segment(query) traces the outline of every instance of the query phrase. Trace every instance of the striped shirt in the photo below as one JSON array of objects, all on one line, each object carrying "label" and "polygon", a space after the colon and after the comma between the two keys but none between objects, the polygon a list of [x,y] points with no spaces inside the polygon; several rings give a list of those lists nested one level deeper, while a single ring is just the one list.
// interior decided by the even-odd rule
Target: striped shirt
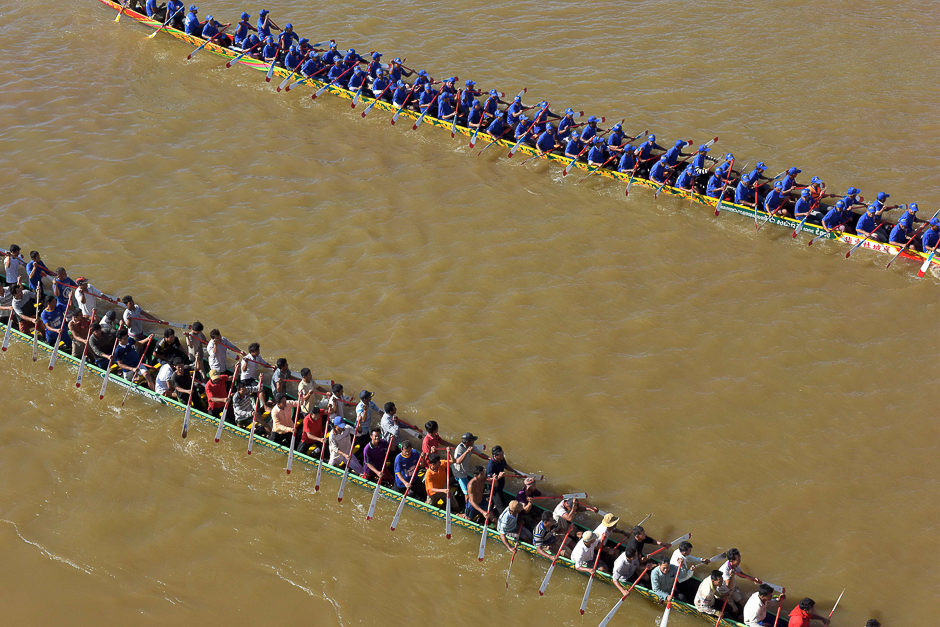
[{"label": "striped shirt", "polygon": [[552,544],[555,540],[554,529],[546,529],[544,522],[539,522],[533,533],[533,544],[537,547],[546,547]]}]

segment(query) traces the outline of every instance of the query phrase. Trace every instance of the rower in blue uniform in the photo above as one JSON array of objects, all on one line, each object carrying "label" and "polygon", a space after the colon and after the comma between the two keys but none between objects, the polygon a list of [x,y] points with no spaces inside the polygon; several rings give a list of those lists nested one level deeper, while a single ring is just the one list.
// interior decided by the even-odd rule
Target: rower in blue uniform
[{"label": "rower in blue uniform", "polygon": [[201,36],[202,31],[205,23],[199,21],[197,16],[198,8],[196,5],[191,5],[184,21],[184,32],[188,35],[197,36]]},{"label": "rower in blue uniform", "polygon": [[787,174],[782,181],[782,193],[789,199],[791,192],[796,184],[796,176],[803,171],[795,167],[791,167],[787,172]]},{"label": "rower in blue uniform", "polygon": [[[715,174],[719,175],[722,180],[723,180],[727,177],[728,171],[732,168],[732,164],[734,160],[734,157],[732,153],[727,153],[724,158],[724,159],[715,169]],[[732,175],[737,173],[731,169]]]},{"label": "rower in blue uniform", "polygon": [[682,152],[681,149],[686,146],[686,142],[682,140],[677,140],[672,148],[666,151],[665,155],[666,159],[666,165],[673,167],[678,163],[679,158],[688,156],[687,154]]},{"label": "rower in blue uniform", "polygon": [[456,100],[455,94],[445,93],[441,93],[438,98],[437,117],[439,119],[452,122],[457,113],[455,108]]},{"label": "rower in blue uniform", "polygon": [[496,114],[494,119],[487,128],[487,132],[495,138],[501,138],[511,130],[511,128],[506,122],[506,115],[505,111],[498,111]]},{"label": "rower in blue uniform", "polygon": [[940,218],[935,217],[930,220],[928,229],[923,233],[921,238],[922,252],[927,253],[935,252],[940,244]]},{"label": "rower in blue uniform", "polygon": [[691,162],[694,167],[693,186],[698,191],[705,189],[707,181],[709,177],[709,171],[711,167],[708,163],[714,164],[719,163],[717,159],[707,156],[711,148],[704,144],[700,145]]},{"label": "rower in blue uniform", "polygon": [[628,144],[623,147],[623,153],[618,164],[618,171],[622,173],[628,172],[632,174],[633,173],[637,163],[637,156],[635,151],[636,149],[630,144]]},{"label": "rower in blue uniform", "polygon": [[514,130],[514,138],[516,142],[522,141],[524,143],[531,143],[529,139],[531,135],[534,123],[528,119],[528,117],[523,114],[519,114],[518,119],[519,121]]},{"label": "rower in blue uniform", "polygon": [[580,138],[580,135],[576,132],[572,132],[570,135],[565,148],[565,156],[574,159],[578,158],[584,150],[584,144]]},{"label": "rower in blue uniform", "polygon": [[641,176],[645,176],[649,171],[653,160],[658,159],[658,155],[653,155],[651,150],[664,150],[666,149],[656,143],[656,136],[653,134],[649,134],[646,141],[637,148],[636,153],[639,163],[637,169],[637,173]]},{"label": "rower in blue uniform", "polygon": [[655,165],[651,169],[649,175],[649,180],[658,184],[664,184],[669,173],[668,159],[664,153],[659,159]]},{"label": "rower in blue uniform", "polygon": [[750,206],[756,208],[757,202],[756,187],[759,183],[764,166],[763,162],[759,162],[751,172],[741,177],[735,191],[735,203]]},{"label": "rower in blue uniform", "polygon": [[301,73],[305,78],[314,77],[322,75],[324,66],[319,56],[315,51],[311,51],[306,60],[301,67]]},{"label": "rower in blue uniform", "polygon": [[240,21],[236,26],[234,37],[234,41],[235,45],[241,46],[249,36],[249,32],[252,31],[257,32],[256,28],[250,24],[250,14],[247,12],[242,12]]},{"label": "rower in blue uniform", "polygon": [[449,77],[443,80],[442,86],[440,91],[443,93],[452,94],[456,94],[456,90],[455,83],[458,77]]},{"label": "rower in blue uniform", "polygon": [[242,43],[242,50],[249,58],[253,58],[258,60],[262,60],[262,51],[260,45],[260,40],[256,34],[252,33]]},{"label": "rower in blue uniform", "polygon": [[588,152],[587,160],[589,167],[600,167],[606,163],[607,159],[607,155],[604,144],[603,138],[595,135],[591,141],[591,147]]},{"label": "rower in blue uniform", "polygon": [[292,71],[299,70],[299,68],[304,59],[300,51],[299,46],[293,44],[290,48],[284,58],[284,64],[285,68]]},{"label": "rower in blue uniform", "polygon": [[499,104],[506,104],[500,99],[498,90],[491,89],[488,96],[483,103],[484,117],[489,118],[496,116]]},{"label": "rower in blue uniform", "polygon": [[474,100],[471,105],[467,118],[467,124],[468,128],[475,130],[479,128],[483,124],[484,118],[484,113],[482,103],[478,100]]},{"label": "rower in blue uniform", "polygon": [[861,205],[864,203],[857,197],[861,190],[855,187],[850,187],[847,191],[845,196],[842,199],[847,209],[851,209],[857,205]]},{"label": "rower in blue uniform", "polygon": [[573,131],[577,126],[574,121],[574,115],[575,111],[571,108],[567,108],[558,125],[557,134],[558,139],[562,141],[567,141]]},{"label": "rower in blue uniform", "polygon": [[183,9],[184,5],[182,0],[168,0],[166,8],[166,13],[170,18],[169,26],[178,30],[184,30],[184,25],[185,12]]},{"label": "rower in blue uniform", "polygon": [[283,60],[291,46],[296,42],[299,41],[299,37],[293,30],[292,23],[287,23],[278,38],[279,57]]},{"label": "rower in blue uniform", "polygon": [[544,130],[539,136],[536,142],[536,148],[542,153],[550,153],[557,149],[561,148],[561,144],[557,141],[555,128],[553,124],[549,123]]},{"label": "rower in blue uniform", "polygon": [[437,95],[437,92],[435,91],[430,83],[424,83],[419,96],[419,108],[422,113],[426,111]]},{"label": "rower in blue uniform", "polygon": [[311,46],[308,38],[301,38],[298,43],[299,50],[303,58],[306,59],[313,50],[313,47]]},{"label": "rower in blue uniform", "polygon": [[793,209],[794,214],[794,218],[801,221],[805,218],[806,222],[819,225],[822,223],[823,214],[819,207],[819,202],[813,196],[812,192],[805,187],[800,193],[800,197],[796,202]]},{"label": "rower in blue uniform", "polygon": [[461,97],[460,109],[467,113],[472,107],[473,101],[478,99],[478,97],[484,93],[480,90],[475,89],[476,82],[472,80],[468,79],[465,84]]},{"label": "rower in blue uniform", "polygon": [[323,53],[322,60],[325,65],[331,66],[335,63],[337,59],[341,59],[343,55],[337,51],[337,45],[334,41],[329,43],[329,49]]},{"label": "rower in blue uniform", "polygon": [[224,47],[229,47],[232,43],[231,37],[227,34],[221,31],[220,26],[227,27],[231,24],[222,25],[213,18],[210,14],[206,20],[201,36],[207,40],[212,39],[213,43],[217,44]]},{"label": "rower in blue uniform", "polygon": [[403,67],[401,58],[394,58],[389,65],[389,77],[392,82],[397,84],[398,81],[413,75],[413,70],[407,70]]},{"label": "rower in blue uniform", "polygon": [[349,74],[346,70],[350,69],[343,63],[342,59],[337,59],[327,74],[327,80],[337,86],[344,88],[348,82]]},{"label": "rower in blue uniform", "polygon": [[364,58],[355,51],[355,49],[350,48],[347,52],[343,59],[344,63],[348,67],[366,62]]},{"label": "rower in blue uniform", "polygon": [[[916,203],[911,203],[908,207],[908,209],[900,218],[890,233],[889,242],[898,245],[903,245],[908,242],[915,232],[915,222],[924,222],[915,216],[918,211],[918,207]],[[908,246],[916,246],[916,243],[912,240]]]},{"label": "rower in blue uniform", "polygon": [[522,104],[521,96],[516,96],[513,101],[506,110],[507,118],[507,122],[511,125],[516,125],[525,108]]},{"label": "rower in blue uniform", "polygon": [[594,116],[590,116],[587,121],[587,122],[580,135],[582,141],[586,144],[593,141],[593,139],[597,134],[597,124],[600,120]]},{"label": "rower in blue uniform", "polygon": [[607,140],[607,148],[611,156],[619,156],[624,151],[624,147],[622,145],[624,137],[622,126],[619,122],[612,127]]},{"label": "rower in blue uniform", "polygon": [[381,58],[383,55],[377,52],[373,52],[371,56],[372,60],[368,66],[367,71],[369,76],[373,81],[377,78],[379,69],[382,69]]},{"label": "rower in blue uniform", "polygon": [[[855,228],[856,234],[862,237],[870,237],[870,239],[883,243],[887,242],[888,236],[883,224],[878,224],[881,222],[876,203],[872,203],[867,208],[865,213],[860,216]],[[807,194],[809,194],[809,190],[802,190]]]},{"label": "rower in blue uniform", "polygon": [[689,163],[676,180],[675,187],[688,191],[694,191],[693,188],[697,175],[697,169],[694,163]]},{"label": "rower in blue uniform", "polygon": [[166,17],[166,12],[167,4],[158,4],[158,0],[147,0],[145,6],[145,11],[148,17],[150,17],[161,22],[165,21]]},{"label": "rower in blue uniform", "polygon": [[268,36],[265,40],[265,44],[262,50],[262,58],[266,63],[270,63],[277,58],[278,49],[273,36]]},{"label": "rower in blue uniform", "polygon": [[533,135],[540,135],[544,130],[545,126],[548,122],[549,117],[553,116],[557,117],[548,108],[548,103],[544,101],[538,104],[538,106],[534,116]]},{"label": "rower in blue uniform", "polygon": [[822,221],[822,225],[827,232],[835,231],[842,232],[846,230],[846,226],[852,219],[852,212],[846,208],[845,203],[840,199],[825,215]]},{"label": "rower in blue uniform", "polygon": [[885,202],[890,196],[890,194],[883,192],[879,192],[874,202],[869,205],[869,207],[874,207],[875,220],[881,221],[883,212],[885,211],[899,208],[901,205],[897,205],[886,206]]},{"label": "rower in blue uniform", "polygon": [[272,35],[271,30],[272,28],[279,31],[282,30],[272,22],[269,17],[270,11],[264,9],[259,12],[259,17],[257,21],[257,30],[259,37],[263,40]]},{"label": "rower in blue uniform", "polygon": [[353,70],[348,82],[347,87],[350,91],[358,92],[361,87],[364,90],[367,83],[368,73],[358,65],[356,65]]},{"label": "rower in blue uniform", "polygon": [[[384,69],[380,68],[376,77],[372,83],[372,87],[371,89],[373,97],[378,97],[391,83],[391,82],[388,76],[388,72]],[[382,95],[381,99],[386,102],[390,101],[390,95],[386,90],[386,94]]]},{"label": "rower in blue uniform", "polygon": [[783,193],[783,182],[778,180],[774,182],[772,189],[765,199],[764,204],[764,210],[769,214],[775,212],[779,215],[788,215],[788,211],[781,207],[787,198]]}]

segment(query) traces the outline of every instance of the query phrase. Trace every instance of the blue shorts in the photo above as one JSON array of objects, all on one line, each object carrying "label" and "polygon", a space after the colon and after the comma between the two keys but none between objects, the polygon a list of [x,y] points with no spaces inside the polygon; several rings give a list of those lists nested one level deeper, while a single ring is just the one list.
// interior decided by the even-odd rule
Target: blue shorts
[{"label": "blue shorts", "polygon": [[456,478],[457,481],[463,494],[466,495],[468,494],[468,486],[470,479],[469,477],[465,478]]}]

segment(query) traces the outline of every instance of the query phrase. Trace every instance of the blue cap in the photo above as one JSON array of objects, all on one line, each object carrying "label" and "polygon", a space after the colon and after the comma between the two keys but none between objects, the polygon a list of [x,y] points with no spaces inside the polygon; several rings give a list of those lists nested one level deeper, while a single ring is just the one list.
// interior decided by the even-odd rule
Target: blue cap
[{"label": "blue cap", "polygon": [[543,101],[539,103],[539,107],[543,109],[547,108],[549,103],[547,101]]},{"label": "blue cap", "polygon": [[781,181],[776,181],[774,184],[774,189],[778,190],[782,190],[783,186],[783,182]]},{"label": "blue cap", "polygon": [[477,83],[469,78],[465,83],[465,86],[470,87],[471,87]]},{"label": "blue cap", "polygon": [[729,152],[725,156],[725,160],[729,162],[733,160],[734,160],[734,158],[733,154]]},{"label": "blue cap", "polygon": [[262,9],[259,13],[259,16],[263,17],[264,16],[270,13],[270,11],[266,9]]},{"label": "blue cap", "polygon": [[861,190],[855,187],[849,187],[846,193],[848,195],[854,195],[859,193],[860,191]]},{"label": "blue cap", "polygon": [[212,15],[208,15],[206,18],[207,21],[210,22],[214,20],[213,16]]},{"label": "blue cap", "polygon": [[911,203],[908,208],[909,213],[916,213],[918,210],[918,205],[915,203]]},{"label": "blue cap", "polygon": [[198,7],[195,5],[190,5],[189,10],[191,12],[196,12],[198,11]]},{"label": "blue cap", "polygon": [[292,24],[290,23],[286,23],[285,26],[285,30],[290,29],[292,29]]},{"label": "blue cap", "polygon": [[343,59],[339,58],[337,58],[333,64],[338,66],[343,64]]},{"label": "blue cap", "polygon": [[811,196],[811,192],[807,189],[803,189],[801,192],[801,197],[807,198]]},{"label": "blue cap", "polygon": [[602,137],[596,136],[593,139],[593,143],[598,144],[602,143],[603,141]]},{"label": "blue cap", "polygon": [[844,209],[845,205],[843,200],[839,200],[835,203],[835,207],[839,209]]},{"label": "blue cap", "polygon": [[404,81],[402,80],[398,80],[396,84],[397,87],[405,87],[406,85]]},{"label": "blue cap", "polygon": [[932,226],[940,226],[940,218],[932,218],[929,223]]},{"label": "blue cap", "polygon": [[429,83],[425,83],[424,86],[425,91],[431,91],[432,89],[432,85]]},{"label": "blue cap", "polygon": [[618,131],[622,130],[622,125],[618,123],[612,127],[612,131]]},{"label": "blue cap", "polygon": [[525,114],[521,114],[517,117],[520,122],[529,120],[528,119],[527,116],[523,115]]},{"label": "blue cap", "polygon": [[819,177],[815,176],[811,178],[811,184],[822,184],[822,180]]},{"label": "blue cap", "polygon": [[330,49],[334,49],[337,48],[337,45],[335,41],[331,41],[329,47]]},{"label": "blue cap", "polygon": [[891,195],[884,192],[879,192],[877,195],[877,200],[882,201],[884,201]]},{"label": "blue cap", "polygon": [[549,123],[546,127],[546,132],[550,132],[551,133],[555,131],[556,130],[553,124]]},{"label": "blue cap", "polygon": [[444,80],[445,83],[452,83],[456,81],[457,80],[456,77],[450,77]]},{"label": "blue cap", "polygon": [[401,64],[402,62],[401,58],[400,58],[397,57],[392,60],[392,63]]},{"label": "blue cap", "polygon": [[648,141],[653,142],[654,142],[656,138],[655,134],[651,134],[649,135],[648,136]]},{"label": "blue cap", "polygon": [[274,40],[273,36],[270,36],[270,35],[265,38],[266,43],[270,43],[269,44],[274,42]]},{"label": "blue cap", "polygon": [[587,121],[590,125],[590,123],[595,123],[599,121],[598,118],[594,116],[590,116]]},{"label": "blue cap", "polygon": [[344,419],[339,416],[336,416],[333,421],[334,426],[340,426],[344,424]]},{"label": "blue cap", "polygon": [[710,150],[710,148],[706,145],[702,144],[704,145],[699,146],[698,151],[699,152],[709,152]]},{"label": "blue cap", "polygon": [[480,107],[482,106],[479,100],[477,99],[475,99],[472,103],[472,107],[477,108],[475,107]]},{"label": "blue cap", "polygon": [[372,59],[377,60],[383,56],[382,54],[377,52],[373,52],[373,53],[371,56]]},{"label": "blue cap", "polygon": [[355,49],[351,48],[350,48],[347,53],[347,55],[355,55],[356,53]]},{"label": "blue cap", "polygon": [[291,52],[298,53],[299,51],[299,47],[297,44],[293,44],[292,46],[291,44],[290,50]]},{"label": "blue cap", "polygon": [[248,19],[250,18],[250,14],[247,12],[243,12],[241,15],[241,19]]},{"label": "blue cap", "polygon": [[419,76],[426,77],[427,75],[427,74],[426,70],[421,69],[418,73]]},{"label": "blue cap", "polygon": [[675,143],[675,147],[678,148],[684,147],[686,145],[685,141],[681,140],[677,140]]},{"label": "blue cap", "polygon": [[521,102],[521,96],[518,96],[514,97],[514,102],[519,103]]},{"label": "blue cap", "polygon": [[791,167],[788,171],[788,175],[794,176],[802,172],[803,171],[795,167]]},{"label": "blue cap", "polygon": [[867,206],[867,213],[872,213],[873,215],[876,211],[874,204]]},{"label": "blue cap", "polygon": [[761,161],[760,161],[756,164],[755,169],[763,170],[766,169],[766,165]]},{"label": "blue cap", "polygon": [[573,109],[569,108],[567,108],[564,112],[565,115],[568,116],[573,116],[575,112]]}]

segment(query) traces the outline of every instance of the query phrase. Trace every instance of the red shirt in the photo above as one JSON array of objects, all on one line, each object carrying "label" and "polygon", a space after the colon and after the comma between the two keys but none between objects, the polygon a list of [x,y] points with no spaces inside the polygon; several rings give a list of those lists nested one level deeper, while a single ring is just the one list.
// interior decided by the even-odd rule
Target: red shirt
[{"label": "red shirt", "polygon": [[798,607],[796,607],[789,613],[790,619],[789,617],[788,627],[809,627],[812,614],[806,612]]},{"label": "red shirt", "polygon": [[222,410],[225,406],[225,398],[228,394],[228,388],[227,384],[229,380],[229,375],[221,375],[217,380],[208,382],[205,387],[206,389],[207,397],[213,397],[222,398],[222,401],[214,401],[210,400],[208,404],[210,410]]},{"label": "red shirt", "polygon": [[318,438],[323,438],[323,422],[318,411],[317,413],[307,415],[303,421],[303,425],[302,442],[309,443],[317,442],[310,436],[314,436]]},{"label": "red shirt", "polygon": [[422,452],[427,456],[431,454],[431,447],[437,447],[437,449],[443,449],[442,441],[438,433],[426,435],[422,443]]}]

